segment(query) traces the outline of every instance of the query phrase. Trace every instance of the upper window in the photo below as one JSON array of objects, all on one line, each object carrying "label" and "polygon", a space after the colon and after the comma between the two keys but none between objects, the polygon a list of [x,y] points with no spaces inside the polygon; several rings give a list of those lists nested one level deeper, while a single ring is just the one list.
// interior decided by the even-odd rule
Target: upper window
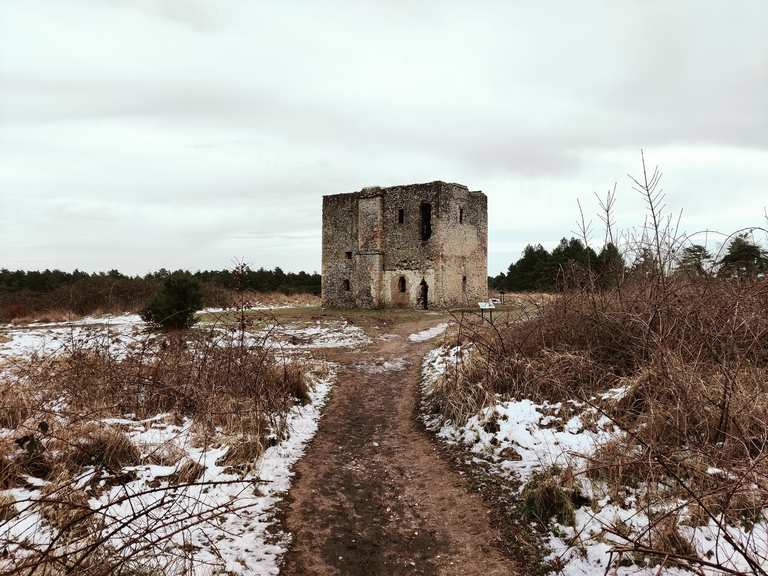
[{"label": "upper window", "polygon": [[398,214],[398,222],[399,224],[403,224],[405,219],[405,213],[404,209],[399,209]]},{"label": "upper window", "polygon": [[401,276],[398,281],[398,286],[400,294],[401,293],[405,293],[406,291],[406,281],[405,277]]},{"label": "upper window", "polygon": [[461,207],[459,209],[459,222],[461,225],[464,221],[464,209],[465,208]]},{"label": "upper window", "polygon": [[345,292],[346,291],[350,291],[351,289],[350,280],[348,279],[344,279],[343,284]]},{"label": "upper window", "polygon": [[431,215],[432,217],[432,208],[431,204],[425,203],[421,205],[421,239],[425,241],[430,239],[432,234]]},{"label": "upper window", "polygon": [[352,253],[351,251],[347,251],[346,253],[345,251],[345,255],[347,259],[352,259]]}]

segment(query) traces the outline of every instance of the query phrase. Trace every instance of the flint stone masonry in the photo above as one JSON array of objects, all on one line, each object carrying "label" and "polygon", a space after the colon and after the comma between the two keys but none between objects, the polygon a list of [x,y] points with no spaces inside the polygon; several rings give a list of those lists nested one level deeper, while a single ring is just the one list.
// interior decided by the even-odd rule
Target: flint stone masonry
[{"label": "flint stone masonry", "polygon": [[461,184],[438,182],[383,188],[364,188],[358,192],[323,196],[322,301],[324,307],[352,307],[371,308],[392,306],[407,307],[422,306],[423,285],[426,289],[429,307],[447,307],[472,304],[487,298],[487,197],[480,191],[471,191]]}]

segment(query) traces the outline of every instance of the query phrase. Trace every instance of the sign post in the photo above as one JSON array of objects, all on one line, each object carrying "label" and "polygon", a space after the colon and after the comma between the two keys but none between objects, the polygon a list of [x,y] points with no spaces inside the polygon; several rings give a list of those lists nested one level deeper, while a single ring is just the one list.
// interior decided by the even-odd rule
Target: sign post
[{"label": "sign post", "polygon": [[488,301],[486,302],[479,302],[478,305],[481,311],[481,318],[485,319],[484,316],[487,309],[489,315],[489,319],[492,324],[493,322],[493,312],[496,306],[492,302]]}]

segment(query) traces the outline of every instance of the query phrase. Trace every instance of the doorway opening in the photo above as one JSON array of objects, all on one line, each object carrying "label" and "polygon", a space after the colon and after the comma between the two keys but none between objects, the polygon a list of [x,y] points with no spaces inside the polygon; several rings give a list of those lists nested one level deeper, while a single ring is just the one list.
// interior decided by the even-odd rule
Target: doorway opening
[{"label": "doorway opening", "polygon": [[429,300],[428,299],[428,294],[429,290],[428,285],[424,279],[420,283],[420,290],[419,303],[422,308],[426,310],[428,307]]}]

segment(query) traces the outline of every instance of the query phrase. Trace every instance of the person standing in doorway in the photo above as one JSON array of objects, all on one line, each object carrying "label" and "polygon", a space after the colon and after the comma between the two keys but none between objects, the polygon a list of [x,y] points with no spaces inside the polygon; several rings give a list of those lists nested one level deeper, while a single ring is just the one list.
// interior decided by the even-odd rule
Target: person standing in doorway
[{"label": "person standing in doorway", "polygon": [[424,310],[428,310],[428,285],[423,278],[420,284],[420,293],[418,301],[420,305]]}]

